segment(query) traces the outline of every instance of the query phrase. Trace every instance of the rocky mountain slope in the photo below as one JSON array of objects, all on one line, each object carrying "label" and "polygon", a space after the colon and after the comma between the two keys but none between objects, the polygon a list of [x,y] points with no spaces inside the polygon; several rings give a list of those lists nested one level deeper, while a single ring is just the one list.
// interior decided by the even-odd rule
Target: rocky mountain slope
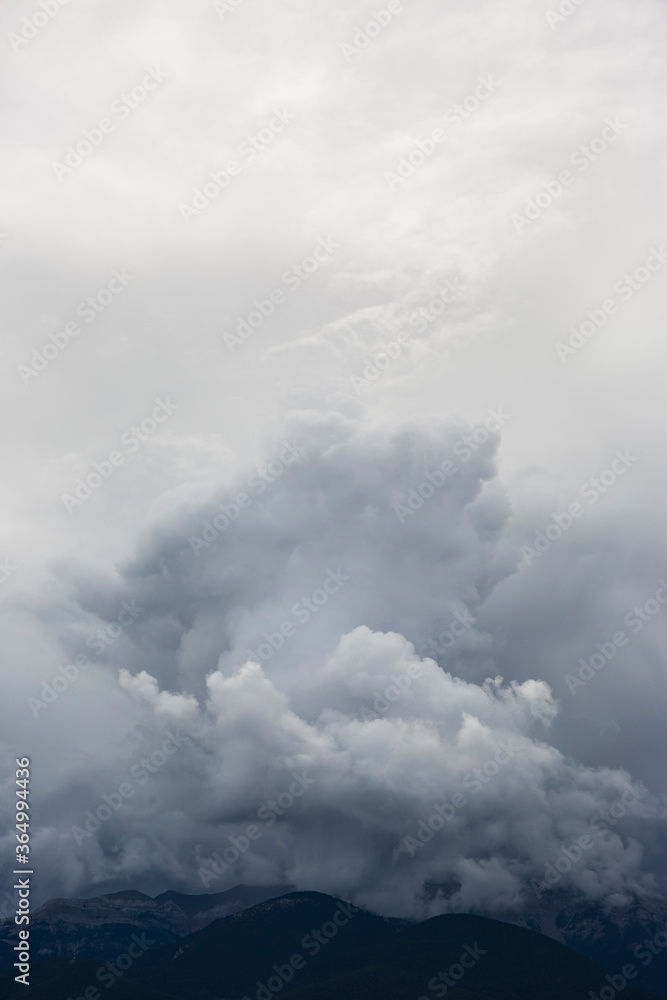
[{"label": "rocky mountain slope", "polygon": [[[620,967],[623,955],[608,969],[551,938],[522,927],[479,916],[447,914],[414,924],[385,919],[321,893],[298,892],[280,896],[217,920],[173,943],[158,945],[145,934],[146,947],[139,947],[136,958],[128,959],[128,938],[122,944],[123,952],[107,963],[69,957],[51,958],[34,965],[30,987],[31,1000],[101,996],[113,986],[113,1000],[270,1000],[279,994],[291,1000],[427,1000],[445,996],[452,1000],[601,1000],[622,994],[623,1000],[656,1000],[656,995],[641,991]],[[25,996],[24,987],[14,982],[12,971],[0,977],[1,994],[9,1000]]]}]

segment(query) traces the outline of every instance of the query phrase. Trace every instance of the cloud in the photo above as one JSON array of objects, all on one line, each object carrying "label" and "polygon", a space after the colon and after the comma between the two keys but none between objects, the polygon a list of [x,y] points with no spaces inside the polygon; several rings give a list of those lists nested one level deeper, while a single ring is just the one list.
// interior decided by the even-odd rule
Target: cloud
[{"label": "cloud", "polygon": [[[65,754],[57,767],[44,761],[40,782],[52,782],[34,841],[51,873],[44,883],[60,893],[129,884],[151,889],[174,883],[190,891],[241,881],[273,881],[348,895],[385,912],[420,913],[431,905],[514,912],[534,899],[533,883],[607,810],[614,808],[637,782],[625,769],[582,765],[549,741],[560,705],[545,678],[502,679],[496,667],[496,638],[480,626],[497,590],[519,577],[519,546],[512,541],[512,509],[497,477],[495,433],[468,454],[456,446],[472,429],[436,421],[374,425],[350,414],[320,408],[293,412],[262,465],[204,498],[199,490],[142,532],[133,555],[106,576],[82,563],[61,566],[60,591],[22,604],[49,633],[60,618],[63,656],[73,661],[94,621],[115,622],[123,605],[137,612],[128,625],[58,697],[32,719],[31,730],[45,751],[55,740]],[[584,860],[563,876],[563,886],[592,899],[656,893],[660,888],[652,851],[642,854],[664,825],[665,804],[646,788],[623,806],[623,816],[602,826]],[[447,902],[424,903],[425,884],[453,886]],[[84,715],[90,728],[64,742],[63,720]],[[191,544],[222,509],[227,512],[203,547]],[[218,877],[215,858],[232,856],[245,837],[249,846]],[[184,741],[169,759],[160,751],[168,733]],[[518,629],[522,608],[509,605],[508,622]],[[289,791],[299,774],[307,784],[302,796]],[[23,686],[38,694],[35,668]],[[255,844],[246,836],[253,823],[262,833]],[[122,802],[117,791],[125,781],[133,790]],[[451,463],[452,475],[426,477]],[[439,661],[415,650],[427,646]],[[107,817],[94,829],[100,806]]]},{"label": "cloud", "polygon": [[[1,131],[6,184],[0,250],[7,279],[3,400],[15,419],[3,453],[0,558],[17,567],[0,586],[6,657],[2,727],[4,756],[34,758],[35,849],[44,860],[35,889],[44,896],[124,887],[200,889],[198,871],[275,796],[287,795],[305,755],[318,779],[220,879],[278,880],[359,894],[387,912],[413,912],[425,881],[441,886],[437,906],[517,907],[533,874],[545,873],[631,782],[648,789],[559,881],[595,899],[652,891],[651,873],[664,872],[665,643],[667,620],[660,610],[633,632],[625,617],[652,601],[666,570],[662,423],[664,339],[660,282],[651,281],[622,302],[614,283],[641,266],[664,230],[660,93],[665,93],[665,7],[660,1],[589,0],[555,28],[532,0],[426,1],[405,11],[349,62],[341,49],[364,19],[356,3],[298,2],[256,12],[250,0],[221,21],[213,6],[139,0],[126,10],[91,2],[64,8],[0,67],[18,101]],[[179,409],[80,506],[68,513],[61,499],[166,397]],[[528,567],[521,554],[625,448],[639,459]],[[496,773],[412,855],[406,844],[476,766]],[[236,156],[244,167],[188,226],[178,207]],[[27,386],[17,373],[58,329],[77,317],[82,330]],[[555,352],[611,295],[620,308],[566,365]],[[52,166],[106,115],[116,128],[60,181]],[[137,277],[90,324],[76,309],[122,270]],[[629,641],[575,694],[566,681],[621,629]],[[77,843],[71,830],[124,784],[134,791],[92,835]],[[440,127],[446,139],[392,191],[385,179]],[[111,107],[152,70],[168,76],[127,116]],[[295,117],[255,158],[239,151],[279,111]],[[265,322],[232,354],[223,341],[263,305]],[[599,157],[592,148],[608,118],[621,120],[618,137]],[[20,29],[26,5],[8,0],[1,11],[6,33]],[[315,272],[305,263],[320,239],[340,244]],[[541,193],[540,214],[519,232],[511,219]],[[160,763],[164,741],[180,727],[192,741]],[[499,82],[487,100],[472,108],[480,76]],[[499,764],[499,739],[519,741],[523,752]],[[564,168],[576,177],[558,197],[545,197]],[[13,820],[4,810],[1,850],[9,852]],[[265,303],[276,289],[286,297],[269,317]],[[488,431],[490,409],[511,415]]]}]

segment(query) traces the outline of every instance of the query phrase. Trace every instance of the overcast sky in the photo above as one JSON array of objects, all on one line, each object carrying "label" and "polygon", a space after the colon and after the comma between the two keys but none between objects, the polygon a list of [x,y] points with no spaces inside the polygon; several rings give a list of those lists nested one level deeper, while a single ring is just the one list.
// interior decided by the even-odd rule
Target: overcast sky
[{"label": "overcast sky", "polygon": [[[425,881],[454,886],[453,906],[499,911],[526,906],[535,879],[608,808],[622,813],[563,879],[563,888],[617,905],[633,896],[665,892],[665,644],[667,625],[664,441],[666,219],[664,191],[667,10],[662,0],[587,0],[579,5],[545,0],[433,0],[360,6],[347,0],[248,0],[192,4],[136,0],[126,12],[101,1],[5,0],[0,17],[2,86],[0,244],[3,302],[2,667],[3,834],[0,849],[10,864],[13,847],[13,758],[32,758],[32,843],[40,898],[121,890],[215,892],[240,882],[288,884],[346,895],[384,912],[416,913]],[[201,873],[255,822],[261,834],[213,883]],[[271,825],[256,818],[262,805],[293,786],[304,773],[305,789]],[[458,792],[451,819],[422,847],[406,841]],[[83,824],[124,782],[132,791],[94,831]],[[642,792],[619,807],[628,786]]]}]

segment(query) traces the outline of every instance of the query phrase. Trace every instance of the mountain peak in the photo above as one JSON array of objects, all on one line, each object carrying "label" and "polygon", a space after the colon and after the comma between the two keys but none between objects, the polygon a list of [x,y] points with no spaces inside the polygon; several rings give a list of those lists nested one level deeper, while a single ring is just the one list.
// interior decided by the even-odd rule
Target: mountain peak
[{"label": "mountain peak", "polygon": [[108,899],[127,900],[148,900],[152,901],[153,898],[137,890],[125,890],[107,894],[104,894],[102,898]]}]

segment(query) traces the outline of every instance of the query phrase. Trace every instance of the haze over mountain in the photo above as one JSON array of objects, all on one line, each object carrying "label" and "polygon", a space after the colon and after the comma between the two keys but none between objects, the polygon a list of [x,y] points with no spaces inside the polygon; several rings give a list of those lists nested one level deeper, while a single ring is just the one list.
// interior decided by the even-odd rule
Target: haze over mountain
[{"label": "haze over mountain", "polygon": [[[130,1000],[142,996],[150,1000],[214,1000],[246,997],[267,1000],[278,994],[298,998],[323,997],[327,1000],[364,1000],[451,996],[458,1000],[536,1000],[584,1000],[613,988],[630,1000],[657,1000],[667,992],[649,993],[637,987],[643,963],[618,950],[615,965],[605,968],[565,946],[532,931],[477,916],[448,914],[417,924],[377,917],[341,900],[318,893],[292,893],[268,900],[218,920],[174,943],[160,945],[154,925],[140,935],[126,927],[118,937],[111,961],[102,962],[97,943],[88,940],[76,958],[46,958],[35,967],[31,987],[36,1000],[51,999],[64,990],[73,995],[96,984],[113,990],[118,1000]],[[21,996],[20,988],[5,974],[8,1000]],[[134,961],[124,962],[129,944]],[[125,905],[144,901],[124,899]],[[139,954],[131,950],[140,942]]]}]

